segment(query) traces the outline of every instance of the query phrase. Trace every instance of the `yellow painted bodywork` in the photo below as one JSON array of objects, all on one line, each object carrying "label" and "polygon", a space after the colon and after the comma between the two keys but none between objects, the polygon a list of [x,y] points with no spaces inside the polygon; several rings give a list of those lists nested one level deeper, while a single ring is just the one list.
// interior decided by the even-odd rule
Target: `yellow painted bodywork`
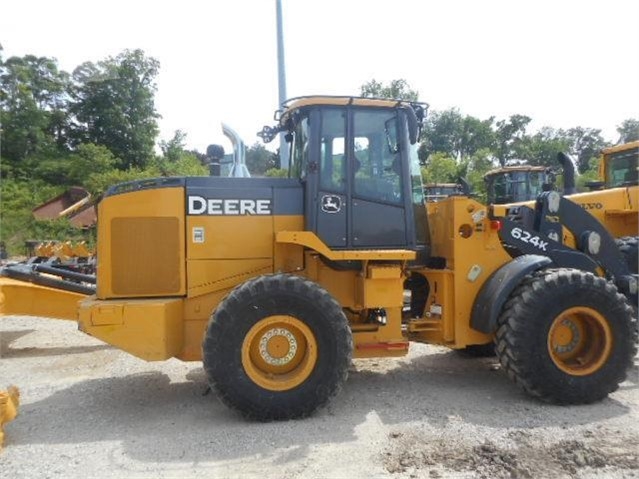
[{"label": "yellow painted bodywork", "polygon": [[637,236],[639,233],[639,186],[632,186],[630,187],[621,187],[574,194],[567,197],[572,201],[580,205],[601,222],[604,226],[614,237],[631,236]]},{"label": "yellow painted bodywork", "polygon": [[182,187],[143,190],[106,197],[98,204],[98,232],[97,265],[98,275],[97,296],[100,300],[109,298],[183,296],[186,291],[186,285],[184,191]]},{"label": "yellow painted bodywork", "polygon": [[163,360],[178,356],[183,348],[183,298],[126,299],[120,300],[98,300],[94,297],[90,297],[80,302],[79,319],[79,329],[84,332],[133,355],[149,361]]},{"label": "yellow painted bodywork", "polygon": [[8,422],[14,420],[18,413],[19,401],[20,394],[18,389],[14,386],[10,386],[6,391],[0,391],[0,450],[3,447],[5,434],[4,431],[4,425]]},{"label": "yellow painted bodywork", "polygon": [[639,141],[627,143],[608,148],[602,150],[599,165],[599,180],[605,184],[604,189],[590,192],[574,194],[568,198],[581,205],[600,221],[613,236],[618,237],[639,235],[639,185],[616,187],[610,188],[609,174],[611,155],[639,148]]},{"label": "yellow painted bodywork", "polygon": [[56,289],[8,278],[0,277],[0,315],[24,315],[48,317],[54,319],[77,320],[78,314],[78,302],[87,296],[78,293]]},{"label": "yellow painted bodywork", "polygon": [[[303,231],[303,216],[185,216],[183,187],[166,187],[107,196],[99,206],[97,295],[90,297],[29,285],[23,290],[38,292],[30,301],[21,298],[19,308],[12,307],[14,295],[3,303],[7,314],[16,314],[17,309],[32,309],[32,314],[78,319],[80,330],[145,360],[162,360],[175,357],[185,360],[202,360],[201,344],[207,323],[219,303],[234,288],[255,276],[280,272],[295,274],[306,277],[322,286],[341,304],[350,322],[354,340],[354,357],[400,356],[407,353],[410,340],[443,344],[453,348],[489,342],[491,337],[470,329],[470,315],[475,297],[490,274],[510,259],[501,246],[496,231],[491,230],[484,206],[471,199],[456,196],[428,205],[432,254],[446,260],[444,270],[410,266],[416,255],[412,250],[331,250],[313,232]],[[431,285],[425,316],[402,323],[404,282],[412,271],[424,275]],[[361,269],[335,268],[333,262],[359,261]],[[1,280],[12,287],[23,287],[25,283]],[[53,298],[43,302],[47,293]]]},{"label": "yellow painted bodywork", "polygon": [[435,270],[428,268],[413,270],[427,277],[430,287],[424,317],[411,320],[407,326],[412,340],[446,345],[453,348],[461,348],[473,344],[483,344],[490,341],[491,337],[470,328],[470,317],[474,301],[484,283],[493,272],[511,259],[501,246],[497,231],[491,229],[485,206],[471,199],[463,197],[450,197],[440,202],[428,204],[431,241],[431,255],[446,259],[446,269]]}]

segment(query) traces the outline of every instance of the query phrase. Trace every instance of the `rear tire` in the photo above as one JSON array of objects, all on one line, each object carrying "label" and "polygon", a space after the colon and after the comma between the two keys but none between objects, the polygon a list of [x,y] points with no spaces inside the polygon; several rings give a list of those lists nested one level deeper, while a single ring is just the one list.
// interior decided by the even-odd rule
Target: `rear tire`
[{"label": "rear tire", "polygon": [[636,321],[626,300],[612,283],[586,272],[571,269],[542,270],[526,277],[510,296],[499,317],[496,337],[497,353],[502,366],[509,376],[524,391],[545,401],[563,404],[575,404],[590,403],[604,398],[623,382],[636,354]]},{"label": "rear tire", "polygon": [[220,304],[209,322],[203,344],[203,364],[210,384],[224,403],[248,418],[265,421],[290,419],[306,417],[327,403],[338,391],[346,379],[352,353],[352,337],[348,322],[339,304],[319,285],[298,276],[279,274],[258,277],[238,286]]}]

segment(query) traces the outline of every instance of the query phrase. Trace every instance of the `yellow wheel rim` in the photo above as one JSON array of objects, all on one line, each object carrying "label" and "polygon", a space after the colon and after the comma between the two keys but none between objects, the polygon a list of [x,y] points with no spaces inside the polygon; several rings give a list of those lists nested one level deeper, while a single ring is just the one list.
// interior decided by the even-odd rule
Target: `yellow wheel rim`
[{"label": "yellow wheel rim", "polygon": [[613,340],[611,330],[607,320],[599,313],[591,308],[583,307],[574,307],[566,310],[554,319],[548,335],[548,349],[551,357],[556,366],[565,373],[576,376],[583,376],[591,374],[599,370],[606,362],[611,353]]},{"label": "yellow wheel rim", "polygon": [[310,375],[316,365],[318,351],[315,337],[309,328],[301,321],[291,316],[281,315],[273,315],[265,318],[256,323],[246,335],[242,345],[242,363],[245,371],[251,380],[263,388],[274,391],[283,391],[292,389],[304,382]]}]

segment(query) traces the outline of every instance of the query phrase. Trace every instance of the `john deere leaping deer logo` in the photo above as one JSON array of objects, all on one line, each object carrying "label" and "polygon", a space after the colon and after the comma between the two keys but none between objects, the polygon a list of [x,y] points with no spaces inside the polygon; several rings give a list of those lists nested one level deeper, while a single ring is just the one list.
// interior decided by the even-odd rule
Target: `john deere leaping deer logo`
[{"label": "john deere leaping deer logo", "polygon": [[341,209],[341,200],[339,196],[333,195],[323,195],[321,199],[321,210],[326,213],[338,213]]}]

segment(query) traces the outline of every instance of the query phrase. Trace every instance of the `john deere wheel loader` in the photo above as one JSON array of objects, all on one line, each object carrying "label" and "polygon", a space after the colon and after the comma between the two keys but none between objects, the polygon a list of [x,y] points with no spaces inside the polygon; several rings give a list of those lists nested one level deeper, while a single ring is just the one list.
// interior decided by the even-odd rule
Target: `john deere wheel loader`
[{"label": "john deere wheel loader", "polygon": [[[492,210],[468,197],[457,195],[441,200],[427,216],[417,156],[417,140],[426,105],[402,101],[324,96],[293,99],[285,104],[276,126],[261,131],[267,141],[283,130],[291,144],[290,178],[167,178],[116,185],[105,194],[98,206],[97,278],[95,292],[78,302],[78,296],[94,292],[92,283],[79,275],[58,280],[87,288],[68,291],[37,283],[42,272],[3,281],[4,313],[33,313],[77,319],[80,330],[145,360],[202,360],[209,382],[223,402],[249,418],[268,420],[305,417],[327,403],[344,383],[351,358],[405,356],[412,340],[458,348],[495,341],[502,366],[521,389],[544,400],[560,403],[588,403],[603,398],[622,382],[635,354],[636,322],[626,299],[637,295],[637,277],[630,274],[610,234],[585,210],[551,192],[540,195],[536,207],[514,218],[496,216]],[[404,290],[410,290],[410,308],[404,311]],[[48,294],[47,305],[38,300]]]}]

